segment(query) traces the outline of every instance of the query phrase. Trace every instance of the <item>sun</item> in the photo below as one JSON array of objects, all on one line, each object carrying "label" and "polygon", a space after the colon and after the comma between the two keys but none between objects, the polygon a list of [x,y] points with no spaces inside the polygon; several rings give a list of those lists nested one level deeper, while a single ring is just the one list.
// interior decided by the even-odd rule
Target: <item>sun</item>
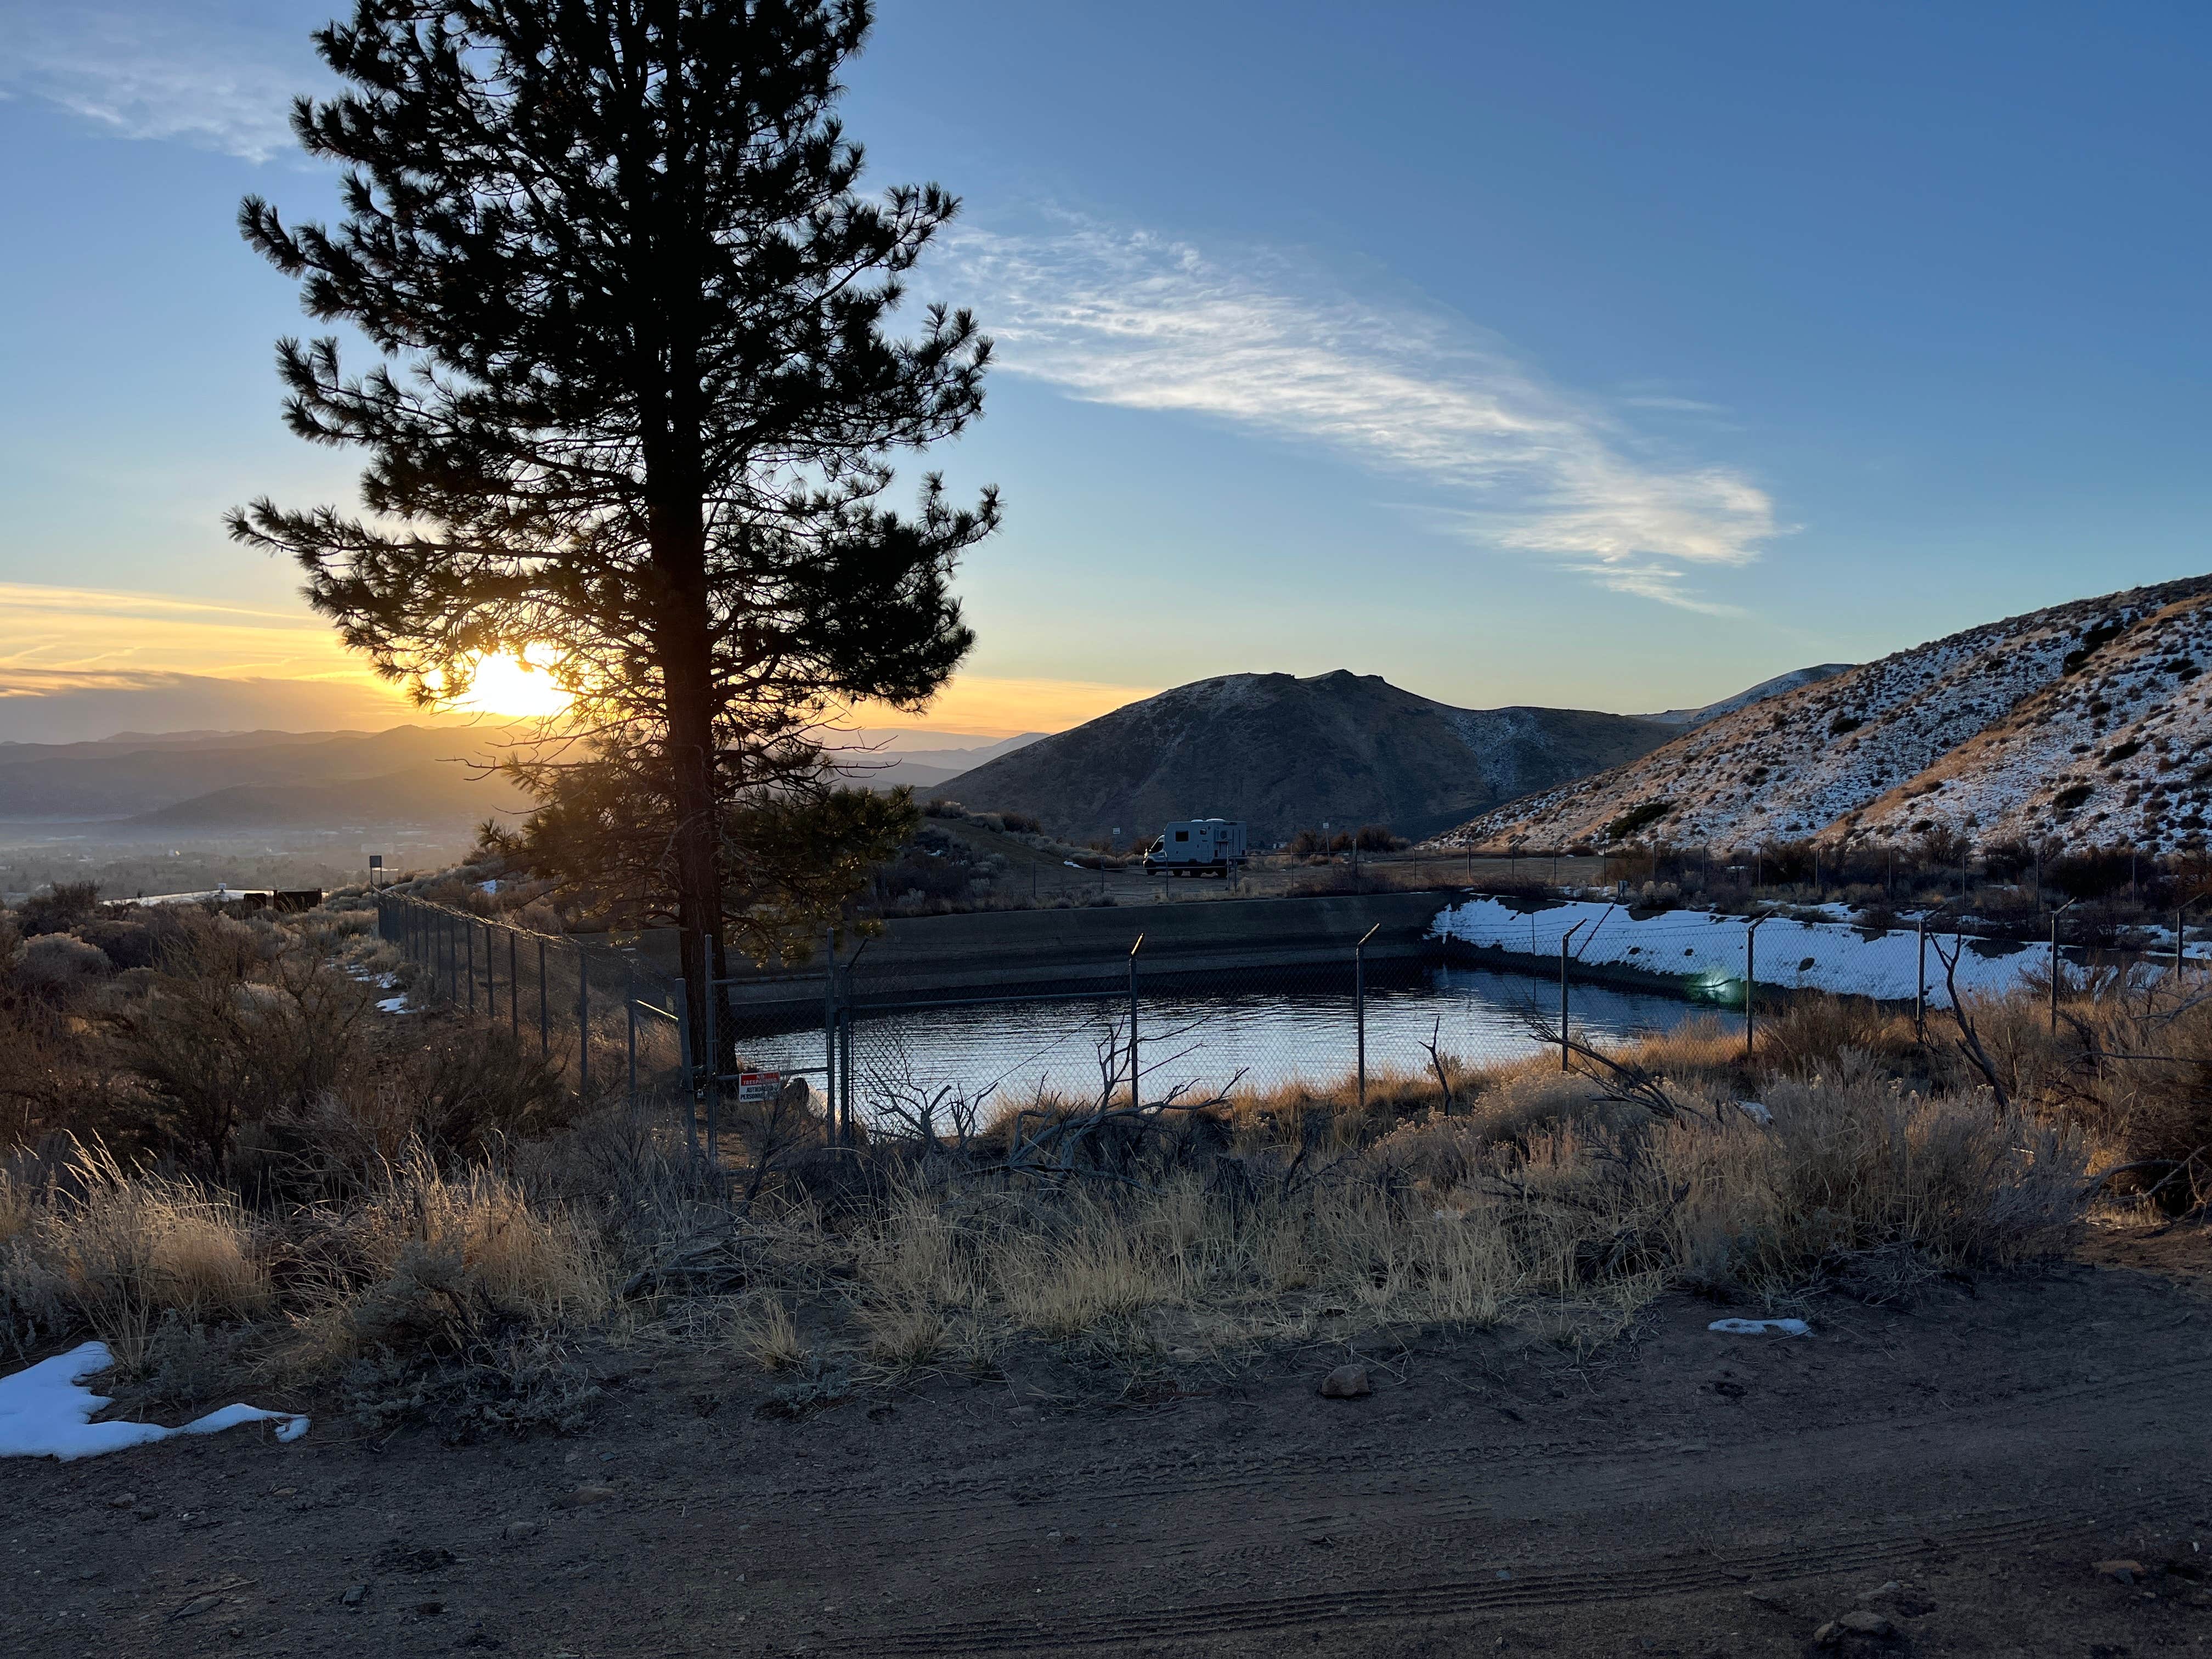
[{"label": "sun", "polygon": [[471,713],[531,718],[556,715],[566,710],[571,699],[556,683],[544,664],[550,651],[534,646],[514,654],[485,654],[474,659],[468,691],[452,704],[454,708]]}]

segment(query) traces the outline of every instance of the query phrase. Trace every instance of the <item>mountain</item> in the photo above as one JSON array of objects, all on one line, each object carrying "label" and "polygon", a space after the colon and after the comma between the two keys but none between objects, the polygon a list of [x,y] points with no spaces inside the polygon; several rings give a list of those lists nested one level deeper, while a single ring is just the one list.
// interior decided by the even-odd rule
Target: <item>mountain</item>
[{"label": "mountain", "polygon": [[49,744],[97,739],[101,734],[159,726],[171,731],[194,728],[240,732],[280,725],[306,729],[378,729],[410,718],[410,706],[394,689],[373,680],[231,679],[159,671],[101,668],[44,670],[11,662],[0,665],[0,738]]},{"label": "mountain", "polygon": [[[468,766],[441,762],[493,759],[518,729],[489,726],[460,729],[403,726],[382,732],[302,733],[276,732],[123,738],[63,744],[0,745],[0,820],[82,822],[139,817],[225,790],[256,787],[283,790],[416,775],[422,769],[469,778]],[[462,799],[424,775],[422,784],[406,788],[404,799]]]},{"label": "mountain", "polygon": [[1256,843],[1278,842],[1301,828],[1385,823],[1402,835],[1426,835],[1498,802],[1638,757],[1674,735],[1676,728],[1632,716],[1526,707],[1480,711],[1453,708],[1394,687],[1380,678],[1340,671],[1304,679],[1285,673],[1229,675],[1172,689],[988,762],[948,781],[941,792],[973,809],[1024,811],[1059,835],[1080,839],[1156,828],[1175,818],[1214,816],[1246,820]]},{"label": "mountain", "polygon": [[235,786],[203,794],[115,823],[113,830],[196,831],[413,825],[462,829],[493,816],[520,817],[536,804],[502,777],[478,775],[467,766],[427,762],[378,777],[331,783]]},{"label": "mountain", "polygon": [[1856,665],[1835,663],[1818,665],[1789,672],[1759,683],[1735,695],[1700,708],[1668,710],[1640,717],[1684,728],[1694,727],[1754,703],[1847,672]]},{"label": "mountain", "polygon": [[2212,692],[2202,670],[2212,661],[2212,575],[2071,602],[1950,635],[1721,716],[1627,763],[1488,811],[1440,840],[1451,846],[1502,846],[1518,836],[1541,846],[1653,840],[1734,847],[1790,838],[1910,840],[1943,829],[1982,843],[2051,838],[2065,847],[2135,846],[2151,851],[2204,847],[2212,796]]},{"label": "mountain", "polygon": [[978,738],[972,746],[928,748],[893,741],[872,742],[864,751],[844,756],[838,769],[849,781],[883,793],[903,785],[914,788],[917,795],[927,799],[958,775],[1037,741],[1048,734],[1030,732],[997,741]]}]

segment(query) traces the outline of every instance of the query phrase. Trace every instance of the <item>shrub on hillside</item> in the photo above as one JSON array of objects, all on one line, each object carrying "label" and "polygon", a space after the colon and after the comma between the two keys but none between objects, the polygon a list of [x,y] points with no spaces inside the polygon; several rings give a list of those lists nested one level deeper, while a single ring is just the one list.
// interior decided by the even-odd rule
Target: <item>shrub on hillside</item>
[{"label": "shrub on hillside", "polygon": [[66,933],[49,933],[33,937],[23,947],[13,967],[14,981],[33,993],[50,998],[66,998],[112,971],[112,964],[102,950]]},{"label": "shrub on hillside", "polygon": [[66,932],[94,914],[100,902],[97,883],[55,884],[46,893],[35,894],[24,901],[17,914],[21,932],[27,937]]}]

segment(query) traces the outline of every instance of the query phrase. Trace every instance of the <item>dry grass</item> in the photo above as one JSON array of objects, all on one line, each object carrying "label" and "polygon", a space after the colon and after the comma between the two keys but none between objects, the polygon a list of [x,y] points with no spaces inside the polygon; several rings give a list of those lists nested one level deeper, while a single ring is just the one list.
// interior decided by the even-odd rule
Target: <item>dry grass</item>
[{"label": "dry grass", "polygon": [[[422,1368],[453,1361],[477,1377],[506,1365],[560,1406],[549,1415],[495,1401],[489,1421],[569,1421],[583,1394],[562,1354],[644,1321],[724,1349],[818,1404],[854,1364],[886,1375],[957,1367],[987,1372],[1018,1342],[1122,1364],[1185,1346],[1219,1354],[1398,1326],[1513,1324],[1580,1346],[1604,1340],[1670,1286],[1753,1302],[1788,1298],[1886,1261],[1927,1269],[2005,1265],[2061,1250],[2085,1211],[2086,1171],[2148,1156],[2142,1188],[2212,1137],[2212,1004],[2178,1004],[2124,987],[2075,988],[2056,1037],[2033,995],[1969,1008],[1995,1066],[2002,1103],[1939,1022],[1926,1042],[1894,1010],[1808,997],[1765,1023],[1756,1059],[1717,1023],[1694,1021],[1619,1055],[1659,1092],[1633,1100],[1601,1066],[1561,1074],[1556,1059],[1371,1076],[1364,1109],[1344,1086],[1291,1085],[1100,1133],[1064,1164],[1006,1171],[1014,1111],[931,1142],[880,1134],[855,1157],[807,1143],[761,1185],[757,1201],[683,1162],[669,1137],[618,1113],[569,1122],[541,1077],[513,1079],[505,1051],[419,1053],[395,1067],[353,1036],[357,994],[260,939],[209,937],[237,951],[216,996],[171,984],[140,1011],[143,1036],[184,1029],[216,1074],[252,1081],[259,1104],[241,1115],[178,1063],[139,1074],[191,1132],[195,1176],[88,1149],[0,1170],[0,1316],[19,1345],[92,1332],[141,1366],[159,1330],[205,1328],[267,1377],[304,1387],[368,1368],[383,1403],[422,1398]],[[242,1071],[273,1031],[281,1076]],[[1080,1117],[1082,1103],[1029,1101],[1019,1109]]]}]

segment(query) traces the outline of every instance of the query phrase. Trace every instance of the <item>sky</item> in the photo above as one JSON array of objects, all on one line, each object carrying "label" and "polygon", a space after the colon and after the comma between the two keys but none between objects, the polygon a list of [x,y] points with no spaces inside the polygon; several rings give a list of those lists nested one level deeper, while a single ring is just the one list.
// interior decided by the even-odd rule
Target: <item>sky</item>
[{"label": "sky", "polygon": [[[905,461],[895,499],[933,467],[959,493],[1000,485],[1006,528],[966,558],[958,585],[978,645],[923,725],[985,736],[1067,726],[1152,690],[1227,672],[1352,669],[1463,707],[1528,703],[1634,711],[1697,705],[1801,664],[1866,659],[2037,605],[2212,568],[2207,162],[2212,11],[2189,5],[1217,5],[886,0],[843,109],[870,161],[863,188],[933,179],[963,198],[963,214],[912,279],[913,296],[971,307],[998,345],[985,419],[958,441]],[[264,192],[295,218],[331,216],[334,176],[298,155],[284,124],[289,96],[327,85],[305,37],[326,3],[0,3],[0,738],[98,735],[102,722],[307,725],[405,718],[297,599],[295,571],[225,539],[221,514],[252,496],[349,505],[359,461],[301,444],[280,426],[272,341],[307,328],[292,288],[237,238],[237,199]]]}]

